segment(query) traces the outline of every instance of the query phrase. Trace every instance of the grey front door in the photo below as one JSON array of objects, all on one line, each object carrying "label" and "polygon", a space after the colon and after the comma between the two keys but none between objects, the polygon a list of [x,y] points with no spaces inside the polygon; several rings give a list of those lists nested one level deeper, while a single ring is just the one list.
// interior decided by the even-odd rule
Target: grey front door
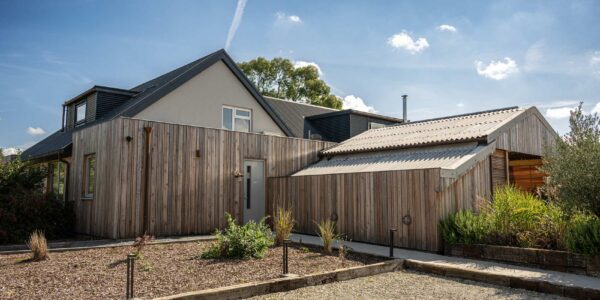
[{"label": "grey front door", "polygon": [[264,165],[264,161],[256,160],[244,160],[244,210],[244,223],[253,220],[257,222],[265,216],[265,186]]}]

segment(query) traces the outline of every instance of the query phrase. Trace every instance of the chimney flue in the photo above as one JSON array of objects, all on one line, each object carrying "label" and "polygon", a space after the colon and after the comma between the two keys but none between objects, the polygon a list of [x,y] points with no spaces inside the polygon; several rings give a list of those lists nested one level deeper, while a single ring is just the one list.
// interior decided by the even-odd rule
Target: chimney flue
[{"label": "chimney flue", "polygon": [[407,95],[402,95],[403,109],[403,122],[406,123],[408,122],[407,117]]}]

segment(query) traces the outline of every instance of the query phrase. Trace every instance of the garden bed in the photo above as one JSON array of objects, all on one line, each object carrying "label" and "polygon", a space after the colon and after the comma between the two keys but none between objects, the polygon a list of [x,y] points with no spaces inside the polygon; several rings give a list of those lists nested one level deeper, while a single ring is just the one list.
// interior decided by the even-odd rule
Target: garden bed
[{"label": "garden bed", "polygon": [[445,245],[444,250],[445,255],[455,256],[476,259],[484,259],[518,264],[538,267],[558,271],[600,277],[600,256],[591,256],[563,251],[529,248],[525,248],[477,244],[473,245],[461,244],[455,244],[453,245]]},{"label": "garden bed", "polygon": [[[29,254],[0,255],[0,298],[13,298],[30,299],[49,298],[58,299],[123,298],[125,294],[126,264],[124,258],[132,249],[128,247],[119,247],[66,252],[50,253],[50,259],[42,262],[21,262],[28,258]],[[217,260],[191,259],[209,247],[210,242],[149,245],[142,250],[142,258],[136,261],[135,276],[135,296],[146,298],[165,296],[185,292],[265,280],[279,277],[281,273],[282,247],[270,248],[264,259],[236,260]],[[350,253],[344,261],[335,256],[322,255],[319,249],[292,244],[289,250],[289,272],[301,275],[334,270],[339,268],[364,265],[382,261],[382,259],[366,255]]]}]

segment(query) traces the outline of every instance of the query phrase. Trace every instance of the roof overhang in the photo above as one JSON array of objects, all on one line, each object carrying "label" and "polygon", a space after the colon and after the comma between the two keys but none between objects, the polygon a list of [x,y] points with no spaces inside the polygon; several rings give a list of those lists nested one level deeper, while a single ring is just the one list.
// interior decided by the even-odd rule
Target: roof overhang
[{"label": "roof overhang", "polygon": [[96,92],[108,92],[108,93],[132,96],[138,93],[130,90],[128,90],[110,87],[96,85],[91,88],[85,91],[73,98],[64,102],[62,106],[66,106],[79,101],[86,97]]}]

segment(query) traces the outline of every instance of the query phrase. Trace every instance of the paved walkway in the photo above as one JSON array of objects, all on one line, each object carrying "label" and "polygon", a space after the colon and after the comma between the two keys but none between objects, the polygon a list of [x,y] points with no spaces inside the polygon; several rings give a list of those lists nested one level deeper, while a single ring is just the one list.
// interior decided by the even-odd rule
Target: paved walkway
[{"label": "paved walkway", "polygon": [[[394,253],[395,258],[407,259],[444,266],[458,267],[468,269],[475,270],[497,275],[502,275],[515,276],[526,279],[540,280],[560,285],[581,287],[591,289],[600,290],[600,278],[573,274],[506,264],[488,261],[475,260],[441,255],[425,252],[395,248]],[[355,242],[345,242],[344,244],[351,248],[355,252],[389,257],[389,247],[377,245]],[[291,239],[296,242],[302,241],[302,243],[314,245],[322,245],[320,238],[316,236],[293,234]]]}]

